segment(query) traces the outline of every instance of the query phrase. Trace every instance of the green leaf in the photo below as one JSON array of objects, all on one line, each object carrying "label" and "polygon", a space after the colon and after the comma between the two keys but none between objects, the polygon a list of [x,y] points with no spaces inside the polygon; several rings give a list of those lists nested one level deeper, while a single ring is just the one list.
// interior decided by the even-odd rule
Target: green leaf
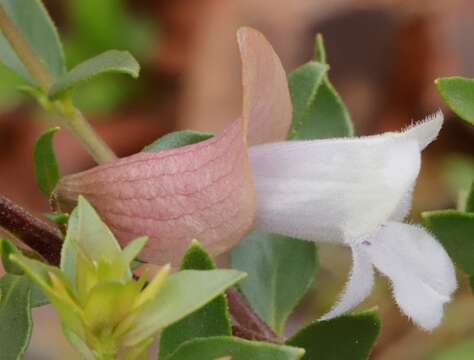
[{"label": "green leaf", "polygon": [[471,185],[471,187],[468,193],[468,194],[465,207],[465,211],[470,212],[474,212],[474,180]]},{"label": "green leaf", "polygon": [[10,260],[10,254],[17,254],[21,252],[8,240],[0,239],[0,253],[4,270],[9,273],[17,275],[22,275],[24,274],[23,270]]},{"label": "green leaf", "polygon": [[474,79],[470,79],[459,77],[446,77],[444,78],[440,78],[435,81],[438,90],[443,99],[448,105],[453,112],[463,119],[474,125]]},{"label": "green leaf", "polygon": [[213,134],[189,130],[185,130],[181,131],[178,131],[167,134],[157,140],[151,144],[147,145],[142,151],[147,152],[151,152],[163,150],[167,149],[178,148],[187,145],[193,144],[210,139],[214,136]]},{"label": "green leaf", "polygon": [[318,89],[320,86],[328,69],[328,67],[324,64],[313,61],[310,61],[290,73],[288,77],[288,83],[293,106],[293,110],[291,127],[289,133],[291,138],[295,137],[305,122],[312,121],[309,119],[310,111],[317,95]]},{"label": "green leaf", "polygon": [[111,72],[128,74],[135,78],[139,76],[140,67],[138,63],[131,54],[127,51],[109,50],[85,61],[77,65],[54,83],[49,92],[49,96],[52,98],[56,98],[79,85],[105,73],[109,73]]},{"label": "green leaf", "polygon": [[359,360],[364,360],[368,358],[371,349],[380,331],[380,320],[375,311],[368,311],[359,314],[351,315],[347,315],[324,321],[315,321],[300,331],[288,340],[287,344],[304,348],[306,352],[303,359],[312,360],[338,360],[342,359]]},{"label": "green leaf", "polygon": [[248,278],[243,281],[240,286],[242,291],[254,310],[279,334],[283,333],[285,323],[288,317],[312,284],[319,265],[317,249],[314,243],[282,236],[253,231],[231,251],[231,263],[233,267],[248,273]]},{"label": "green leaf", "polygon": [[474,243],[473,239],[474,229],[474,213],[467,213],[454,210],[439,210],[441,211],[425,212],[422,215],[425,224],[428,228],[442,244],[455,264],[460,267],[463,271],[469,275],[474,275]]},{"label": "green leaf", "polygon": [[[159,356],[160,359],[165,359],[179,347],[182,343],[196,338],[226,335],[230,336],[232,333],[226,297],[222,294],[202,308],[176,323],[163,330],[160,337]],[[190,247],[185,254],[181,268],[183,270],[211,270],[216,268],[212,259],[197,241],[193,241]]]},{"label": "green leaf", "polygon": [[35,172],[37,185],[44,194],[49,197],[54,189],[59,179],[59,170],[53,146],[53,136],[59,129],[59,127],[55,127],[47,130],[38,138],[35,144],[34,149]]},{"label": "green leaf", "polygon": [[30,340],[32,328],[32,323],[30,303],[31,291],[31,283],[27,276],[21,276],[8,274],[0,279],[0,352],[0,358],[3,360],[13,360],[20,359],[26,350]]},{"label": "green leaf", "polygon": [[227,356],[233,360],[294,360],[301,359],[304,353],[303,349],[288,346],[272,344],[263,342],[253,342],[234,337],[211,337],[209,338],[202,338],[189,341],[183,344],[178,350],[165,360],[196,360],[198,355],[199,360],[215,360],[222,357],[224,358]]},{"label": "green leaf", "polygon": [[[11,0],[0,0],[1,3],[10,18],[14,23],[36,55],[54,77],[58,77],[65,73],[64,58],[62,47],[57,31],[44,6],[40,0],[29,0],[25,1]],[[25,67],[0,31],[0,60],[7,66],[30,83],[35,83],[28,72]]]},{"label": "green leaf", "polygon": [[[88,258],[96,262],[105,261],[111,262],[121,256],[121,249],[117,241],[112,233],[93,208],[83,196],[78,196],[78,206],[72,212],[70,216],[66,235],[61,254],[61,262],[60,266],[69,282],[74,285],[76,282],[76,275],[77,247],[79,247]],[[128,268],[128,264],[123,263],[124,267],[127,266],[128,277],[131,277],[131,273]]]},{"label": "green leaf", "polygon": [[245,277],[245,273],[234,270],[210,270],[206,271],[188,270],[184,270],[173,275],[166,281],[155,300],[149,302],[135,320],[136,325],[126,336],[125,345],[132,346],[153,335],[159,330],[164,328],[182,319],[202,307],[239,281]]},{"label": "green leaf", "polygon": [[32,283],[31,292],[31,307],[40,307],[46,305],[50,303],[49,300],[38,285],[34,283]]},{"label": "green leaf", "polygon": [[311,61],[292,72],[288,77],[290,92],[294,108],[293,112],[292,125],[289,134],[289,139],[315,139],[353,136],[354,132],[353,125],[348,111],[342,100],[329,80],[327,73],[326,55],[323,42],[321,35],[316,36],[315,53],[315,58]]}]

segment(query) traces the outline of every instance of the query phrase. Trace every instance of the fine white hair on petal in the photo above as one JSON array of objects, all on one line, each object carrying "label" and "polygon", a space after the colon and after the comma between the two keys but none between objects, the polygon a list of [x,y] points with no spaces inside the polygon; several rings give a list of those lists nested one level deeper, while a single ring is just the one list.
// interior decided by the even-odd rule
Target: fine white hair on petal
[{"label": "fine white hair on petal", "polygon": [[359,249],[359,245],[351,245],[352,251],[353,265],[349,281],[346,286],[338,303],[326,314],[320,320],[327,320],[341,315],[349,311],[361,303],[365,299],[367,298],[373,288],[374,280],[374,272],[373,267],[368,257]]},{"label": "fine white hair on petal", "polygon": [[421,227],[397,222],[388,222],[378,231],[373,242],[369,245],[364,246],[364,250],[376,268],[391,280],[393,287],[395,299],[403,312],[422,328],[430,330],[437,326],[441,321],[444,304],[449,301],[457,286],[454,267],[451,260],[440,243]]},{"label": "fine white hair on petal", "polygon": [[[412,139],[403,137],[397,133],[353,139],[334,139],[307,141],[295,141],[275,143],[252,146],[249,150],[249,157],[256,187],[257,201],[256,228],[263,231],[285,235],[312,241],[348,243],[353,239],[373,232],[396,212],[400,212],[400,205],[411,201],[405,197],[410,195],[420,168],[420,152],[418,144]],[[403,206],[403,215],[409,207]]]},{"label": "fine white hair on petal", "polygon": [[442,111],[440,110],[435,113],[428,116],[424,119],[414,124],[403,131],[401,135],[407,136],[416,140],[420,146],[420,150],[422,150],[437,138],[443,124],[444,117]]}]

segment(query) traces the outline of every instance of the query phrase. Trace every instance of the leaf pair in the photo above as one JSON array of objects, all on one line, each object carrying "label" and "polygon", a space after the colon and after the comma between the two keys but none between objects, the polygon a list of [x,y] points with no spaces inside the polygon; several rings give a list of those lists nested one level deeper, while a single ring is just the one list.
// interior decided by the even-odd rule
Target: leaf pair
[{"label": "leaf pair", "polygon": [[[470,276],[471,287],[474,292],[474,243],[472,239],[474,232],[474,178],[472,184],[468,192],[465,203],[461,204],[461,210],[443,210],[427,212],[422,214],[426,226],[433,232],[443,245],[451,258],[464,272]],[[474,79],[468,79],[460,77],[438,78],[435,83],[441,96],[453,112],[469,123],[474,124]]]}]

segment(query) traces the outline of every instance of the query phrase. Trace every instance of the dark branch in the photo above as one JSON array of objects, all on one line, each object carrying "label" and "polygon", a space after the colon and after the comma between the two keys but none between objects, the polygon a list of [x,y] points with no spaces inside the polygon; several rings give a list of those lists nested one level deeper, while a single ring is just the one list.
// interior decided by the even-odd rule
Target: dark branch
[{"label": "dark branch", "polygon": [[233,318],[238,324],[233,326],[233,331],[234,335],[247,339],[266,341],[276,343],[283,343],[283,339],[274,332],[253,310],[237,289],[229,289],[226,293],[229,306],[229,310]]},{"label": "dark branch", "polygon": [[4,196],[0,195],[0,226],[19,238],[23,242],[41,255],[52,265],[58,265],[60,260],[60,254],[62,245],[62,241],[58,231],[54,228],[46,223],[35,217],[19,206],[15,204]]}]

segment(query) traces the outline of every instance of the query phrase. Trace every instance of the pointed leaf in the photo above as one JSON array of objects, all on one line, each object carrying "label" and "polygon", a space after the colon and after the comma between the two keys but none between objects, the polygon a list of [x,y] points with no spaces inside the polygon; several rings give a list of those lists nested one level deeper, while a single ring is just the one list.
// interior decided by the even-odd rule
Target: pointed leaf
[{"label": "pointed leaf", "polygon": [[314,61],[310,61],[293,71],[288,77],[288,81],[293,107],[292,123],[289,133],[289,138],[295,137],[305,122],[314,121],[309,118],[311,107],[312,109],[319,88],[324,78],[324,75],[328,69],[327,65]]},{"label": "pointed leaf", "polygon": [[30,340],[32,328],[32,323],[30,303],[31,299],[31,284],[28,277],[8,274],[0,278],[0,358],[6,360],[14,360],[21,359],[28,346]]},{"label": "pointed leaf", "polygon": [[54,128],[51,128],[44,132],[38,139],[35,144],[34,150],[35,170],[37,184],[40,189],[46,196],[50,196],[59,179],[59,170],[53,146],[53,135],[59,130],[59,126]]},{"label": "pointed leaf", "polygon": [[445,78],[440,78],[435,81],[437,88],[443,99],[448,105],[453,112],[463,119],[474,125],[474,79],[470,79],[459,77],[447,77]]},{"label": "pointed leaf", "polygon": [[422,214],[424,222],[428,228],[442,244],[455,264],[460,267],[463,271],[469,275],[474,275],[474,243],[473,239],[474,229],[474,214],[451,210],[442,210],[438,211],[426,212]]},{"label": "pointed leaf", "polygon": [[304,99],[309,98],[305,105],[305,109],[302,115],[294,112],[292,123],[292,129],[289,136],[292,139],[313,139],[354,136],[354,132],[352,122],[348,111],[342,100],[331,83],[325,70],[321,75],[322,79],[314,76],[313,87],[303,86],[299,80],[303,71],[311,64],[318,64],[327,70],[325,49],[321,35],[316,36],[315,53],[315,59],[299,68],[289,75],[289,82],[294,106]]},{"label": "pointed leaf", "polygon": [[193,312],[199,309],[215,298],[227,289],[245,277],[244,273],[233,270],[211,270],[205,271],[189,270],[185,270],[172,275],[166,282],[156,298],[145,306],[135,320],[135,324],[133,328],[126,336],[125,345],[132,346],[146,339],[154,334],[158,331],[182,319]]},{"label": "pointed leaf", "polygon": [[282,334],[288,317],[313,283],[319,264],[317,250],[314,243],[282,236],[253,231],[231,251],[231,263],[234,268],[247,272],[249,277],[240,284],[242,291],[254,310],[278,333]]},{"label": "pointed leaf", "polygon": [[299,348],[262,342],[253,342],[234,337],[223,337],[215,337],[195,339],[187,342],[180,346],[176,352],[163,360],[195,360],[198,353],[199,355],[199,360],[215,360],[219,358],[237,360],[295,360],[300,359],[304,353],[303,349]]},{"label": "pointed leaf", "polygon": [[23,270],[19,267],[14,262],[10,261],[10,254],[17,254],[21,252],[8,240],[0,239],[0,253],[3,266],[4,270],[9,273],[17,275],[22,275],[24,274]]},{"label": "pointed leaf", "polygon": [[[65,71],[63,50],[55,27],[44,6],[40,0],[19,1],[17,0],[1,0],[1,3],[10,18],[14,23],[36,55],[47,68],[53,77],[61,76]],[[0,33],[0,61],[10,68],[26,80],[33,84],[34,82],[25,67],[1,32]]]},{"label": "pointed leaf", "polygon": [[[178,322],[170,326],[163,330],[160,337],[159,358],[164,359],[176,350],[183,342],[197,338],[232,334],[227,302],[225,295],[221,295],[200,309]],[[216,268],[214,262],[197,241],[193,241],[185,255],[181,267],[182,270],[211,270]]]},{"label": "pointed leaf", "polygon": [[94,78],[105,73],[110,73],[110,72],[127,74],[135,78],[138,77],[140,68],[138,63],[128,51],[109,50],[85,61],[76,66],[56,81],[51,88],[48,95],[52,98],[56,98],[65,92],[72,89],[85,82],[89,81]]},{"label": "pointed leaf", "polygon": [[303,347],[306,352],[303,359],[312,360],[338,360],[342,359],[361,360],[367,359],[380,330],[380,320],[375,311],[368,311],[360,314],[343,316],[330,320],[320,321],[316,321],[301,330],[287,341],[287,345]]},{"label": "pointed leaf", "polygon": [[147,145],[142,151],[146,152],[159,151],[167,149],[171,149],[193,144],[210,139],[214,136],[213,134],[189,130],[183,130],[170,133],[163,136],[151,144]]},{"label": "pointed leaf", "polygon": [[474,181],[473,181],[469,190],[466,202],[465,209],[466,212],[474,212]]}]

